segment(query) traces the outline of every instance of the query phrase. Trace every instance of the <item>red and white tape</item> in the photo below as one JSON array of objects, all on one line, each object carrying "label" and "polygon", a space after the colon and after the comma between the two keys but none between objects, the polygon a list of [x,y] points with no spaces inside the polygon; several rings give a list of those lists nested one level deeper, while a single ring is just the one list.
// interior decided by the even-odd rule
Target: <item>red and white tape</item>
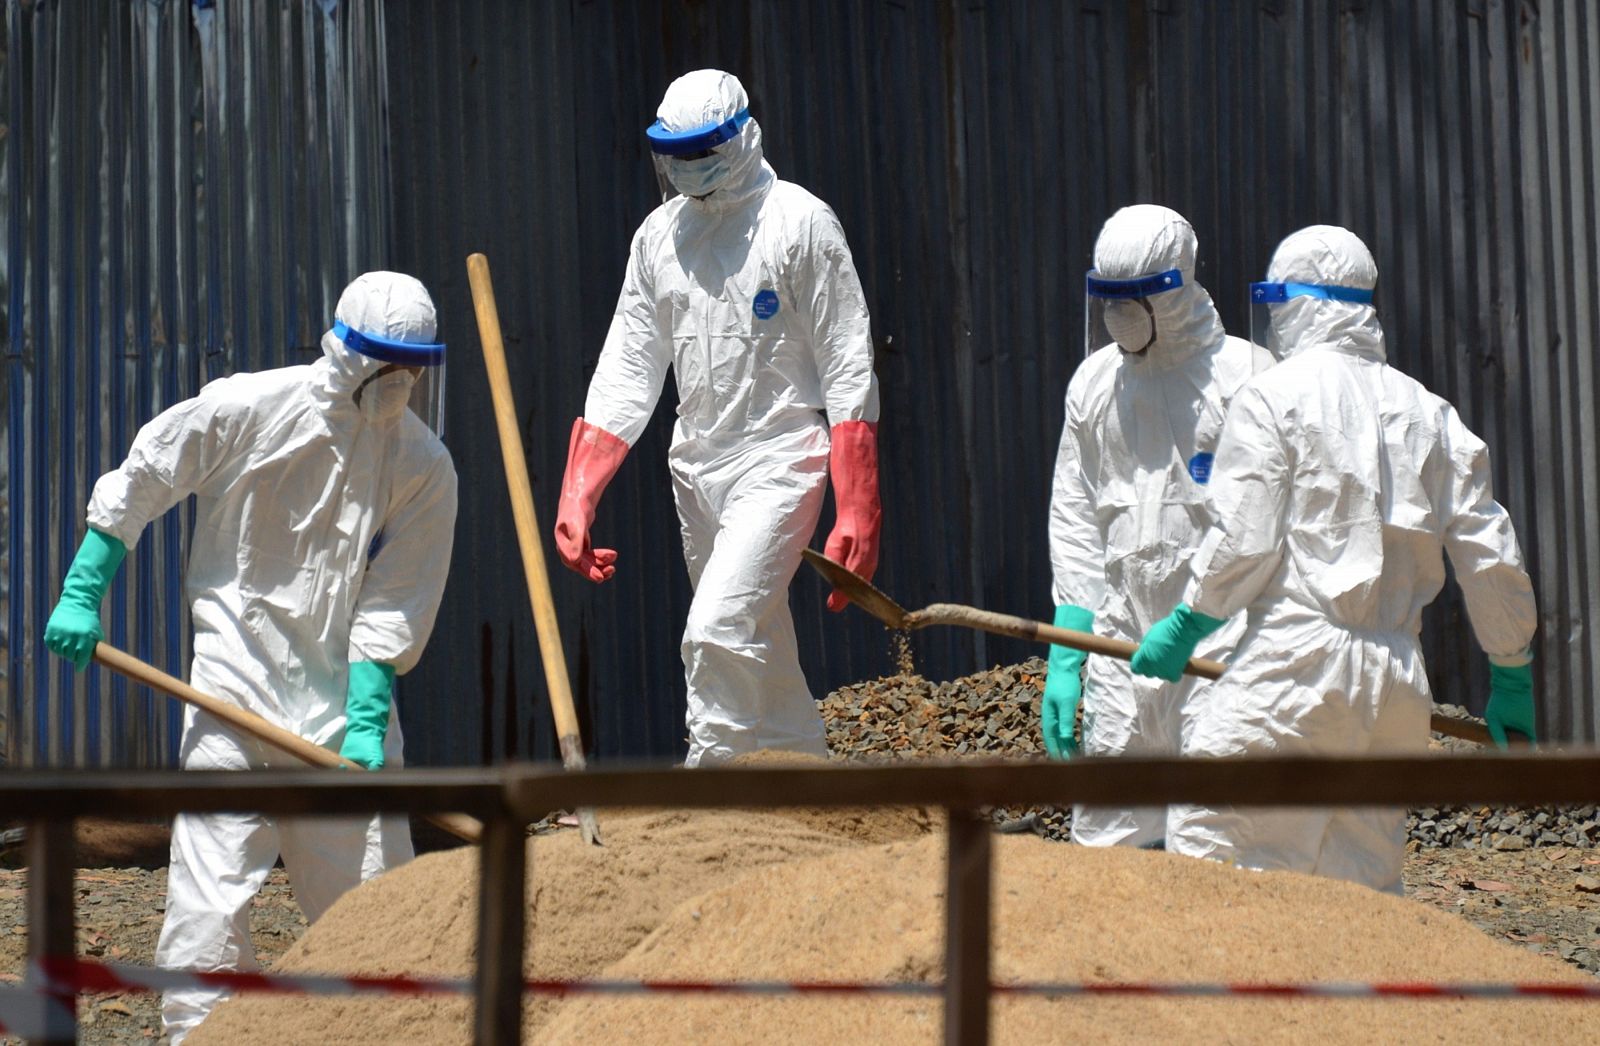
[{"label": "red and white tape", "polygon": [[1235,996],[1281,998],[1306,997],[1343,998],[1403,998],[1426,999],[1468,998],[1505,999],[1509,998],[1600,999],[1600,984],[1532,983],[1408,982],[1343,983],[1337,982],[1269,984],[1251,983],[1103,983],[995,985],[992,990],[998,994],[1043,996],[1123,995],[1172,996]]},{"label": "red and white tape", "polygon": [[[1534,998],[1569,1000],[1600,999],[1600,983],[1351,982],[1303,983],[1030,983],[994,984],[991,990],[998,995],[1049,997],[1112,995],[1283,998],[1295,997],[1418,999],[1473,998],[1495,999]],[[50,988],[57,992],[161,991],[178,988],[219,988],[233,991],[290,994],[377,994],[394,995],[471,994],[473,982],[463,978],[389,977],[263,974],[254,972],[188,972],[75,959],[43,961]],[[593,994],[888,994],[937,997],[943,994],[943,985],[919,982],[566,980],[530,979],[523,984],[528,993],[558,996]]]},{"label": "red and white tape", "polygon": [[95,993],[126,991],[163,991],[179,989],[215,988],[238,992],[323,995],[360,994],[404,995],[451,994],[472,993],[472,982],[461,978],[423,978],[399,976],[380,977],[274,974],[234,971],[199,972],[170,970],[124,964],[109,964],[80,959],[44,959],[41,964],[50,985],[60,990]]},{"label": "red and white tape", "polygon": [[[0,1034],[29,1038],[70,1038],[74,1023],[62,996],[78,992],[156,991],[195,987],[284,994],[383,994],[388,995],[469,994],[473,987],[465,978],[363,977],[306,976],[232,972],[195,973],[73,959],[44,961],[20,986],[0,988]],[[1110,995],[1286,998],[1290,997],[1417,999],[1478,998],[1600,999],[1600,984],[1500,983],[1346,983],[1281,984],[1149,983],[1033,983],[994,985],[994,994],[1052,997]],[[773,995],[838,994],[892,994],[931,997],[942,995],[942,985],[904,982],[741,981],[733,982],[577,980],[526,980],[527,992],[559,996],[586,994],[742,994]]]}]

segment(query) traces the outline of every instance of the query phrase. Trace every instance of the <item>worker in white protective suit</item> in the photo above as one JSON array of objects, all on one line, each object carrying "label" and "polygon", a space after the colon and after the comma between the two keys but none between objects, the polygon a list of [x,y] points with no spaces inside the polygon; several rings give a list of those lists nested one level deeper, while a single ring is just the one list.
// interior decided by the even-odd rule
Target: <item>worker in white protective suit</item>
[{"label": "worker in white protective suit", "polygon": [[[1446,551],[1463,590],[1471,622],[1491,662],[1490,728],[1503,740],[1507,728],[1534,736],[1530,642],[1536,627],[1535,601],[1509,516],[1492,496],[1488,450],[1448,403],[1387,364],[1384,339],[1372,302],[1378,272],[1366,245],[1342,227],[1312,226],[1284,239],[1251,297],[1270,311],[1270,333],[1285,360],[1240,391],[1229,408],[1208,491],[1214,524],[1201,547],[1184,602],[1150,630],[1133,661],[1134,672],[1171,679],[1200,638],[1243,611],[1247,627],[1221,680],[1197,693],[1185,755],[1418,753],[1427,747],[1431,699],[1418,639],[1422,611],[1442,588]],[[1400,893],[1405,820],[1403,809],[1264,809],[1174,805],[1169,822],[1169,849],[1251,868],[1309,871]]]},{"label": "worker in white protective suit", "polygon": [[[877,562],[880,519],[876,435],[879,406],[866,303],[842,229],[829,207],[797,185],[780,180],[762,157],[761,131],[738,79],[724,72],[700,69],[672,82],[647,133],[666,198],[636,232],[615,314],[580,417],[573,425],[555,532],[563,563],[596,583],[614,575],[616,551],[592,546],[590,532],[599,498],[654,411],[669,366],[676,377],[679,404],[669,463],[693,596],[681,647],[687,680],[688,767],[768,747],[825,755],[823,725],[799,664],[787,590],[821,512],[827,478],[832,477],[838,520],[824,547],[828,555],[869,578]],[[842,610],[846,600],[835,591],[828,606]]]},{"label": "worker in white protective suit", "polygon": [[[1057,626],[1135,641],[1186,591],[1192,559],[1206,526],[1203,499],[1227,404],[1237,390],[1272,361],[1265,351],[1226,333],[1208,292],[1195,278],[1197,240],[1190,223],[1174,210],[1152,204],[1121,208],[1105,223],[1094,248],[1094,269],[1086,276],[1088,356],[1071,378],[1050,506],[1050,533]],[[1180,751],[1183,707],[1201,680],[1170,682],[1133,677],[1126,662],[1100,657],[1088,659],[1087,682],[1082,679],[1084,652],[1053,645],[1041,713],[1044,743],[1051,757],[1068,758],[1081,750],[1073,732],[1078,705],[1083,702],[1083,752],[1092,755],[1176,755]],[[1161,846],[1166,834],[1166,808],[1075,808],[1072,837],[1088,845]],[[1221,657],[1238,637],[1243,623],[1210,637],[1204,656]]]},{"label": "worker in white protective suit", "polygon": [[[448,571],[457,503],[456,477],[449,452],[407,403],[424,388],[437,391],[445,346],[435,343],[435,307],[422,284],[409,276],[376,271],[359,277],[344,291],[316,363],[218,379],[142,427],[122,465],[97,481],[87,512],[88,532],[45,633],[49,648],[83,667],[100,638],[99,605],[118,565],[149,522],[192,494],[197,515],[185,580],[195,633],[191,685],[371,768],[401,765],[402,743],[391,695],[393,679],[415,665],[432,630]],[[207,971],[252,969],[256,963],[248,929],[250,904],[280,854],[307,919],[313,922],[346,890],[413,857],[404,816],[282,820],[251,814],[183,814],[174,821],[166,914],[155,958],[159,967]],[[184,770],[259,770],[300,764],[191,706],[186,711],[180,758]],[[186,989],[166,993],[162,1016],[173,1043],[179,1043],[224,996],[221,991]]]}]

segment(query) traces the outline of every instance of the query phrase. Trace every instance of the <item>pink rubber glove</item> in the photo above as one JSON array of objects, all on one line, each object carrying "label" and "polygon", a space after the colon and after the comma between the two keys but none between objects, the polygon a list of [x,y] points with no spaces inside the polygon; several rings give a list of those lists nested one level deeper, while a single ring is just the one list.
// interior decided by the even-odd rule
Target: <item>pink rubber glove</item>
[{"label": "pink rubber glove", "polygon": [[[877,424],[861,421],[846,421],[833,426],[831,434],[830,472],[836,507],[836,523],[825,544],[824,554],[869,581],[877,567],[881,516],[878,486]],[[836,589],[828,598],[828,609],[837,612],[843,610],[849,600]]]},{"label": "pink rubber glove", "polygon": [[602,493],[620,467],[629,449],[625,441],[579,417],[574,421],[569,444],[569,452],[560,495],[555,534],[556,548],[566,567],[596,583],[609,579],[615,572],[616,550],[592,548],[589,531]]}]

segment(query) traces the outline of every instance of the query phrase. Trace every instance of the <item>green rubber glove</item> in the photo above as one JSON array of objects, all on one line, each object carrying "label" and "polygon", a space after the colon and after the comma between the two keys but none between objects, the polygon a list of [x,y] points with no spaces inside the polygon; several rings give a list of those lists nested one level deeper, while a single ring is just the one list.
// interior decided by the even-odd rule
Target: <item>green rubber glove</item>
[{"label": "green rubber glove", "polygon": [[1224,624],[1226,620],[1212,618],[1194,611],[1186,604],[1181,604],[1148,631],[1131,660],[1133,673],[1175,682],[1181,678],[1188,661],[1201,641]]},{"label": "green rubber glove", "polygon": [[1533,676],[1531,663],[1512,667],[1490,664],[1490,695],[1485,714],[1488,729],[1496,746],[1505,750],[1508,746],[1507,730],[1525,735],[1531,743],[1536,740],[1535,714],[1533,696]]},{"label": "green rubber glove", "polygon": [[[1053,644],[1050,648],[1048,673],[1041,706],[1041,726],[1044,744],[1048,755],[1055,759],[1069,759],[1080,750],[1075,736],[1076,714],[1082,695],[1082,668],[1087,656],[1085,651]],[[1089,632],[1093,623],[1093,612],[1070,603],[1056,607],[1054,623],[1057,627]]]},{"label": "green rubber glove", "polygon": [[339,755],[373,771],[383,767],[383,749],[389,719],[392,689],[395,672],[394,665],[361,660],[350,664],[346,706],[346,731]]},{"label": "green rubber glove", "polygon": [[89,664],[96,646],[103,638],[100,617],[100,606],[111,581],[126,555],[126,546],[117,538],[91,528],[87,532],[64,579],[62,594],[45,627],[44,638],[46,647],[55,654],[70,661],[80,670]]}]

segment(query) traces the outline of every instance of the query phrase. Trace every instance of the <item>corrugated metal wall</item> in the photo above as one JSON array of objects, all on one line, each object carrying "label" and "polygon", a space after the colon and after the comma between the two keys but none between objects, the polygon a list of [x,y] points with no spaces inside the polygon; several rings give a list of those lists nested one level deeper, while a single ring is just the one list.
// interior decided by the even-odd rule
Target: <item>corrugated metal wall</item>
[{"label": "corrugated metal wall", "polygon": [[[1595,381],[1600,13],[1581,0],[976,2],[646,3],[353,3],[227,0],[197,23],[180,2],[72,7],[8,1],[1,147],[7,354],[7,747],[16,759],[151,760],[166,756],[172,722],[92,676],[67,703],[68,674],[44,662],[38,639],[93,477],[120,456],[137,422],[213,373],[292,360],[314,337],[347,274],[379,262],[417,273],[433,288],[452,350],[449,435],[463,488],[455,567],[433,646],[402,692],[408,751],[416,762],[466,762],[555,754],[464,276],[464,256],[479,249],[491,257],[540,512],[550,526],[570,426],[598,354],[631,233],[655,200],[641,132],[671,76],[704,64],[736,69],[750,90],[774,167],[833,203],[851,240],[872,305],[884,406],[885,588],[909,606],[947,599],[1043,616],[1050,611],[1044,512],[1065,384],[1081,352],[1081,278],[1100,222],[1121,204],[1153,199],[1186,212],[1202,237],[1201,275],[1234,330],[1244,330],[1244,291],[1283,234],[1314,221],[1348,224],[1372,244],[1383,274],[1379,300],[1395,363],[1453,400],[1494,449],[1498,490],[1517,520],[1541,596],[1540,664],[1546,733],[1593,739],[1597,536]],[[618,578],[598,589],[558,570],[556,593],[590,747],[604,757],[681,752],[682,679],[676,648],[689,593],[664,464],[672,392],[606,498],[596,532],[621,550]],[[158,526],[114,594],[113,635],[169,667],[182,664],[172,587],[182,524]],[[792,590],[805,665],[816,690],[889,669],[886,637],[859,614],[827,615],[820,585],[802,574]],[[1448,589],[1426,626],[1429,662],[1440,696],[1481,703],[1483,666],[1456,596]],[[944,677],[1028,653],[1023,645],[945,630],[917,637],[920,666]],[[79,415],[85,432],[64,462],[61,418]],[[108,403],[98,428],[81,406],[92,388]]]},{"label": "corrugated metal wall", "polygon": [[[193,6],[180,0],[78,3],[8,0],[5,6],[0,152],[0,276],[5,344],[5,543],[3,633],[6,759],[17,765],[153,765],[172,761],[182,720],[177,705],[96,668],[79,674],[42,647],[43,626],[82,533],[84,508],[95,478],[120,461],[140,424],[216,375],[310,359],[337,294],[352,275],[380,262],[387,229],[381,11],[374,3],[271,2]],[[108,596],[108,641],[179,675],[187,672],[188,616],[179,585],[190,515],[186,507],[157,521],[136,546]]]},{"label": "corrugated metal wall", "polygon": [[[873,307],[884,400],[884,497],[890,540],[880,582],[909,601],[969,592],[973,454],[954,418],[940,416],[963,380],[948,305],[959,289],[946,187],[951,155],[941,19],[882,4],[524,4],[494,0],[445,11],[427,2],[392,2],[386,10],[392,65],[408,54],[411,73],[390,83],[396,205],[394,263],[421,276],[435,294],[452,348],[449,434],[463,490],[453,579],[426,662],[406,680],[407,751],[426,762],[555,755],[552,732],[465,279],[464,257],[481,249],[491,260],[541,523],[552,526],[570,426],[581,406],[618,291],[629,237],[658,198],[642,132],[672,75],[714,60],[739,69],[752,91],[772,164],[834,204],[850,237]],[[675,398],[670,381],[656,418],[606,495],[595,533],[621,551],[616,579],[598,588],[555,566],[554,586],[586,738],[603,755],[679,754],[683,749],[683,677],[677,649],[690,594],[665,464]],[[829,615],[816,579],[802,574],[792,588],[804,663],[815,689],[889,669],[888,638],[859,614]],[[931,671],[965,670],[975,663],[970,636],[928,633],[917,641]],[[1016,510],[1043,517],[1037,490],[1020,497]],[[1011,586],[1018,594],[1034,587],[1019,573]]]},{"label": "corrugated metal wall", "polygon": [[[483,249],[494,264],[540,511],[550,523],[571,419],[581,409],[634,229],[654,202],[641,131],[671,76],[705,64],[736,69],[750,91],[774,167],[833,203],[850,237],[872,305],[884,404],[885,589],[912,607],[943,598],[1045,617],[1050,612],[1045,512],[1065,384],[1080,354],[1081,281],[1100,222],[1123,203],[1159,200],[1188,214],[1202,237],[1201,273],[1233,330],[1245,330],[1245,291],[1284,234],[1313,221],[1347,224],[1371,243],[1381,266],[1380,303],[1396,364],[1452,399],[1494,448],[1497,486],[1523,534],[1543,607],[1539,662],[1547,733],[1593,739],[1595,508],[1596,140],[1600,15],[1587,3],[1085,0],[1081,2],[478,4],[447,12],[419,0],[388,6],[391,61],[407,55],[411,73],[391,83],[396,205],[395,263],[424,277],[452,321],[452,443],[464,484],[457,572],[433,647],[410,685],[408,748],[430,762],[554,753],[490,420],[479,404],[485,389],[464,282],[464,255]],[[688,595],[664,463],[671,407],[666,402],[602,505],[596,533],[621,551],[617,579],[598,589],[559,571],[556,593],[590,738],[602,755],[680,752],[682,684],[676,649]],[[802,573],[792,591],[806,667],[816,691],[889,668],[885,638],[858,613],[827,615],[816,580]],[[1482,705],[1484,666],[1452,587],[1428,617],[1428,655],[1439,697]],[[1028,653],[1020,644],[945,631],[916,638],[923,669],[945,677]]]}]

